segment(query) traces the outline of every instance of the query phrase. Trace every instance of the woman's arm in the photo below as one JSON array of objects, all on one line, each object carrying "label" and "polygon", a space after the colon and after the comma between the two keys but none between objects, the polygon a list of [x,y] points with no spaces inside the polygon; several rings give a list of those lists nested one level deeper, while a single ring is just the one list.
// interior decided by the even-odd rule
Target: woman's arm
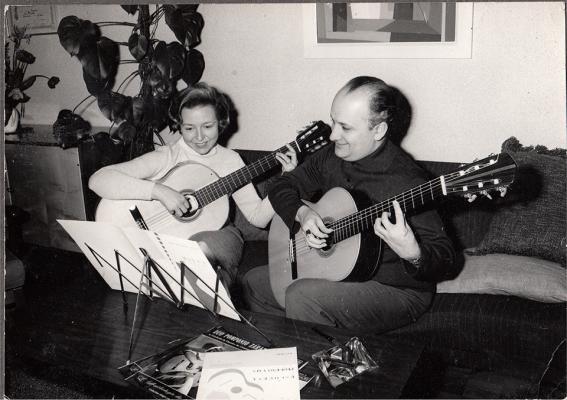
[{"label": "woman's arm", "polygon": [[167,151],[160,151],[156,150],[129,161],[104,167],[100,169],[91,176],[89,180],[89,188],[102,198],[111,199],[133,199],[150,200],[152,197],[152,191],[155,184],[151,179],[158,175],[163,169],[167,168],[168,158]]}]

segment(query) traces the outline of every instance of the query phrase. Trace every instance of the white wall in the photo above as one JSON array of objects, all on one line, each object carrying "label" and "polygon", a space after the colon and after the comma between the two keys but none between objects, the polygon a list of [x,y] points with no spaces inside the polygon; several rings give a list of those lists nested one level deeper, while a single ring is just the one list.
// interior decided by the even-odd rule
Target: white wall
[{"label": "white wall", "polygon": [[[465,162],[500,150],[501,142],[514,134],[525,145],[542,144],[551,147],[566,147],[565,87],[565,38],[564,5],[560,2],[474,3],[472,59],[303,59],[302,4],[202,4],[199,9],[205,20],[202,43],[198,48],[205,56],[206,65],[203,79],[228,93],[238,107],[240,131],[230,140],[229,147],[271,150],[292,139],[296,130],[311,120],[320,119],[327,121],[332,97],[347,80],[357,75],[376,75],[403,91],[412,105],[414,114],[410,131],[401,145],[418,159],[423,159]],[[80,73],[80,65],[66,54],[55,37],[38,37],[33,39],[31,48],[43,65],[32,66],[47,74],[58,74],[63,82],[54,92],[37,83],[28,93],[33,99],[26,107],[30,122],[53,123],[59,109],[72,107],[87,95]],[[58,7],[59,17],[72,14],[95,21],[123,19],[132,21],[120,7],[101,5],[92,6],[62,5]],[[84,116],[97,126],[106,122],[97,109],[92,107]],[[173,36],[164,25],[158,32],[158,37],[172,41]],[[125,76],[131,69],[124,68],[120,75]]]}]

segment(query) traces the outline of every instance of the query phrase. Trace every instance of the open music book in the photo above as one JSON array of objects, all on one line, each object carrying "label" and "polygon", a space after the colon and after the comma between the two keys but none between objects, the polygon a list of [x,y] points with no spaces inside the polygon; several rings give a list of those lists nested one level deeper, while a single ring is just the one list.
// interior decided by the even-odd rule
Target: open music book
[{"label": "open music book", "polygon": [[190,304],[236,320],[240,319],[224,286],[217,281],[217,274],[196,242],[137,228],[121,228],[108,223],[70,220],[58,220],[101,276],[112,289],[136,293],[140,290],[144,295],[164,298],[179,305]]}]

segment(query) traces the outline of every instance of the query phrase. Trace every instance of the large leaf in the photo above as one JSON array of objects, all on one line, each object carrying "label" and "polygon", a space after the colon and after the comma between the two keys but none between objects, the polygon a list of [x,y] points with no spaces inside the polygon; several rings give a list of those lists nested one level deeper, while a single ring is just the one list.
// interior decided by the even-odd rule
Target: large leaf
[{"label": "large leaf", "polygon": [[94,96],[98,96],[102,93],[111,89],[114,83],[113,81],[96,79],[83,69],[83,79],[85,83],[87,89],[90,94]]},{"label": "large leaf", "polygon": [[163,5],[165,14],[165,19],[166,23],[175,35],[179,42],[188,48],[191,48],[198,45],[201,41],[201,33],[204,25],[204,21],[202,15],[196,11],[199,4],[185,4],[183,5]]},{"label": "large leaf", "polygon": [[98,80],[109,80],[113,79],[116,73],[119,62],[119,49],[117,43],[112,40],[102,36],[97,42],[89,44],[88,46],[82,46],[77,56],[86,72],[94,78]]},{"label": "large leaf", "polygon": [[124,143],[129,143],[133,141],[137,134],[137,129],[132,124],[127,121],[123,121],[125,122],[121,123],[117,130],[113,132],[113,136],[120,138]]},{"label": "large leaf", "polygon": [[155,47],[152,57],[151,63],[155,67],[160,71],[161,75],[165,77],[169,77],[170,73],[170,68],[169,57],[167,49],[167,45],[165,41],[159,41]]},{"label": "large leaf", "polygon": [[185,67],[181,77],[189,86],[197,82],[201,79],[205,66],[204,58],[201,52],[195,49],[190,49],[187,54],[186,57]]},{"label": "large leaf", "polygon": [[145,35],[141,35],[137,33],[133,33],[130,37],[128,41],[128,45],[130,52],[134,58],[138,61],[140,61],[146,56],[149,42]]},{"label": "large leaf", "polygon": [[135,126],[139,125],[144,118],[146,109],[146,104],[142,98],[138,96],[137,96],[132,99],[132,121]]},{"label": "large leaf", "polygon": [[120,123],[126,120],[132,120],[132,97],[115,92],[106,92],[97,97],[98,107],[106,118],[117,123]]},{"label": "large leaf", "polygon": [[138,5],[132,5],[122,4],[121,6],[128,14],[133,15],[138,11]]},{"label": "large leaf", "polygon": [[168,61],[169,59],[170,71],[169,78],[176,81],[180,78],[182,73],[184,69],[186,56],[186,50],[180,43],[176,42],[172,42],[167,45]]},{"label": "large leaf", "polygon": [[72,56],[76,56],[79,52],[82,46],[95,42],[100,36],[100,31],[97,25],[88,20],[83,20],[75,16],[66,16],[60,21],[57,32],[60,42],[64,49]]}]

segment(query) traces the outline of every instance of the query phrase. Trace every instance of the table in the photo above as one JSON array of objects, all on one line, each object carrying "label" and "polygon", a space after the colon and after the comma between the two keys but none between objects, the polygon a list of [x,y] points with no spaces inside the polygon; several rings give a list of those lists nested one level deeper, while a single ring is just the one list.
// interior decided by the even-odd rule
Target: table
[{"label": "table", "polygon": [[[6,341],[18,349],[19,355],[50,364],[66,367],[123,389],[129,387],[116,368],[124,364],[128,354],[129,337],[136,297],[133,293],[125,295],[129,306],[125,307],[121,293],[110,289],[85,260],[70,266],[62,257],[56,257],[55,265],[46,265],[32,272],[24,288],[25,305],[20,305],[11,322],[7,324]],[[360,338],[381,367],[376,371],[364,374],[334,390],[319,372],[313,361],[303,371],[318,375],[301,393],[301,398],[399,398],[412,374],[424,348],[421,342],[375,335],[361,335]],[[140,302],[138,326],[136,330],[132,359],[136,359],[164,349],[170,341],[178,338],[195,336],[219,324],[236,335],[261,344],[267,344],[259,334],[243,323],[222,317],[217,319],[205,310],[190,306],[184,311],[163,300],[150,301],[146,299]],[[246,316],[279,347],[297,347],[298,357],[309,360],[314,353],[331,345],[312,330],[313,324],[266,315],[247,312]],[[352,336],[350,332],[324,327],[320,327],[325,332],[334,336],[341,342]]]}]

